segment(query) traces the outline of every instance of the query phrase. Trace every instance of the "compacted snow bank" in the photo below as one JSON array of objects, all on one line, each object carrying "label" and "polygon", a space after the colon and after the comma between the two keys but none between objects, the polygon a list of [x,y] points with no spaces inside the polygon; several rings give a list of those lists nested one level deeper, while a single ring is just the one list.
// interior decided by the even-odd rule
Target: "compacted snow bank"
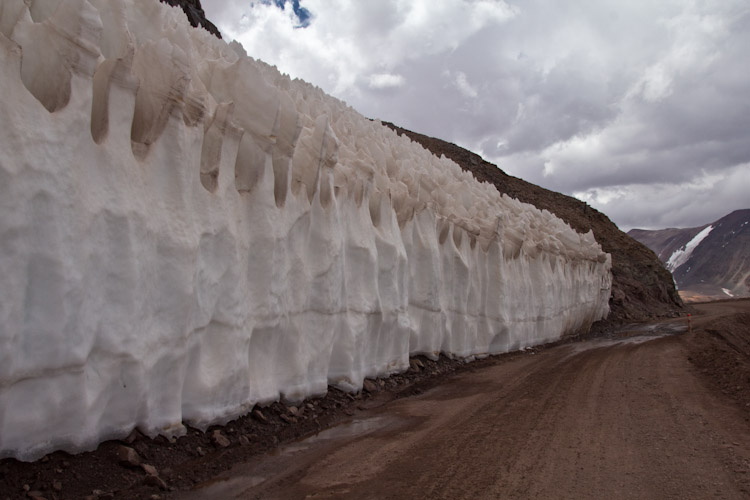
[{"label": "compacted snow bank", "polygon": [[32,460],[54,449],[84,450],[107,438],[125,436],[135,425],[148,434],[180,434],[186,422],[201,428],[246,413],[256,403],[322,393],[330,383],[351,391],[362,387],[363,378],[407,369],[409,354],[469,356],[503,352],[553,340],[585,328],[607,314],[611,280],[609,255],[602,252],[591,233],[579,235],[555,216],[499,194],[445,158],[438,158],[310,85],[290,78],[187,23],[183,13],[151,0],[33,0],[4,0],[0,8],[0,151],[0,455]]}]

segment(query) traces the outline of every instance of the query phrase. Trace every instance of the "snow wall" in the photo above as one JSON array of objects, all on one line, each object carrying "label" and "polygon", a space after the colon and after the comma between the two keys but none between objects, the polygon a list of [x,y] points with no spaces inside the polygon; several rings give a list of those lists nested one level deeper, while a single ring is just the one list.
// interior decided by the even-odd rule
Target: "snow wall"
[{"label": "snow wall", "polygon": [[0,455],[30,460],[56,449],[79,452],[138,428],[148,434],[178,435],[187,423],[202,428],[247,413],[255,404],[324,393],[329,383],[348,390],[359,390],[364,378],[406,370],[410,353],[469,357],[514,350],[584,330],[609,312],[610,260],[590,234],[580,235],[548,212],[501,195],[445,158],[439,158],[303,81],[293,80],[200,29],[191,29],[182,12],[151,0],[59,0],[41,1],[3,0],[0,6],[0,320]]}]

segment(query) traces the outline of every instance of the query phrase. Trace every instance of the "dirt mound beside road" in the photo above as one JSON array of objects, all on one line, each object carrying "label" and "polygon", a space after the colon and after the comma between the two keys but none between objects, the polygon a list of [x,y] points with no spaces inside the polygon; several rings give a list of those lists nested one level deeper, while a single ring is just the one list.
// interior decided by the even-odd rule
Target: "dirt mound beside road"
[{"label": "dirt mound beside road", "polygon": [[[750,422],[750,313],[749,308],[750,300],[731,300],[712,303],[695,304],[694,307],[698,313],[693,319],[695,334],[690,337],[690,360],[710,382],[714,389],[731,398],[747,411]],[[716,310],[724,311],[726,315],[716,317]]]}]

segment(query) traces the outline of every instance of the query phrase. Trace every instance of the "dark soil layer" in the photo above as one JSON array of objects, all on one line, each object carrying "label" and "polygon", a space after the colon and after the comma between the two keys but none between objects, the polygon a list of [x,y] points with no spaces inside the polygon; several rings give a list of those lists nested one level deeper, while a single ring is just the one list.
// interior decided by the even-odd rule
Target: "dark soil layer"
[{"label": "dark soil layer", "polygon": [[[715,390],[731,398],[747,412],[747,418],[750,422],[750,313],[740,313],[719,318],[703,326],[696,333],[692,339],[690,360],[697,369],[699,369]],[[725,301],[732,304],[738,301]],[[700,310],[701,304],[695,306]]]},{"label": "dark soil layer", "polygon": [[[593,230],[596,240],[612,257],[613,286],[610,301],[611,312],[605,323],[611,325],[675,315],[684,310],[684,305],[675,288],[671,275],[652,251],[623,232],[603,214],[583,202],[572,197],[548,190],[507,174],[495,165],[486,161],[478,155],[448,142],[413,132],[384,121],[383,124],[417,142],[437,156],[444,155],[455,162],[463,169],[472,173],[477,179],[494,185],[501,193],[549,211],[562,219],[577,231],[583,233]],[[605,329],[606,324],[596,326],[600,330]]]}]

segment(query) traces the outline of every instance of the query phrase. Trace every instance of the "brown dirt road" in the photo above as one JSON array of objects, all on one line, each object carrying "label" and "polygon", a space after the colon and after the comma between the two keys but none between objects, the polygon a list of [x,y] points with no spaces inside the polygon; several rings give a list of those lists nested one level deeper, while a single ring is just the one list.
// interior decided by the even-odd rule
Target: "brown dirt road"
[{"label": "brown dirt road", "polygon": [[750,300],[696,305],[692,333],[664,334],[685,328],[684,318],[632,331],[623,331],[615,338],[565,344],[538,352],[502,359],[462,373],[424,394],[362,409],[354,420],[241,465],[185,494],[183,498],[261,498],[265,499],[324,498],[396,499],[409,498],[483,499],[508,498],[635,499],[698,498],[750,498]]}]

